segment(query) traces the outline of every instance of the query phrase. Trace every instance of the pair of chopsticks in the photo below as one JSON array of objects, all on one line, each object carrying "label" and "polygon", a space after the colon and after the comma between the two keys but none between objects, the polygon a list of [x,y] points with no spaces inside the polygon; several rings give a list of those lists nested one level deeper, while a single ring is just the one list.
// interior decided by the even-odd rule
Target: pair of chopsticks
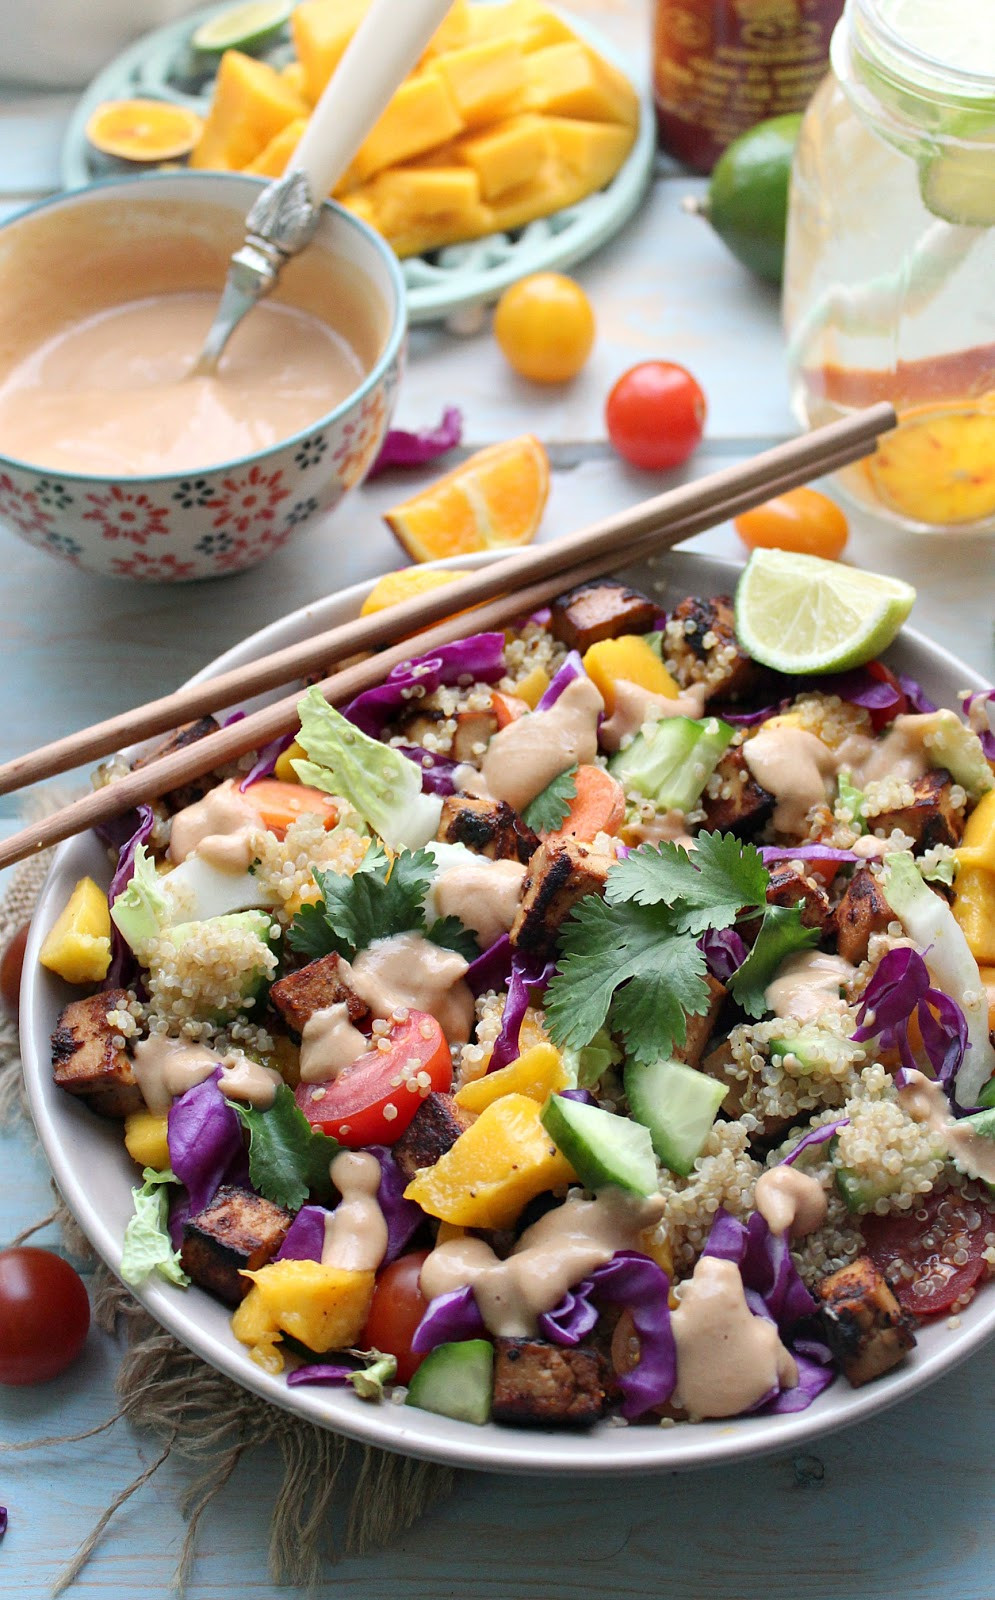
[{"label": "pair of chopsticks", "polygon": [[[52,743],[0,766],[0,794],[8,793],[203,716],[319,672],[325,674],[317,686],[331,703],[342,702],[379,683],[394,666],[472,632],[501,627],[547,603],[565,590],[668,549],[683,540],[772,497],[856,461],[872,451],[878,436],[896,425],[891,406],[880,404],[780,445],[750,460],[647,500],[576,533],[506,557],[445,586],[368,617],[360,617],[192,687],[188,687]],[[299,690],[189,745],[170,753],[51,814],[0,843],[0,869],[170,791],[296,728]],[[366,650],[378,653],[336,672],[328,671],[337,662]]]}]

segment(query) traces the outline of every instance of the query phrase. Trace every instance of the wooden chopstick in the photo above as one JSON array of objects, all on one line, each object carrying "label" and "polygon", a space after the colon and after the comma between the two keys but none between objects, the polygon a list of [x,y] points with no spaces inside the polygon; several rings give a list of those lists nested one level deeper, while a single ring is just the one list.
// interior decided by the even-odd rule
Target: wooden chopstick
[{"label": "wooden chopstick", "polygon": [[[721,498],[709,493],[705,509],[685,510],[680,517],[669,518],[665,527],[641,524],[622,549],[616,539],[585,561],[482,604],[469,615],[458,614],[325,678],[317,685],[329,701],[344,701],[379,683],[394,666],[471,632],[499,627],[549,602],[563,589],[671,548],[674,544],[771,496],[798,486],[814,475],[809,454],[786,462],[784,445],[764,454],[770,469],[760,481],[752,471],[747,486],[730,486],[730,471],[721,474],[727,491]],[[296,724],[299,690],[180,750],[172,752],[53,813],[0,843],[0,868],[124,813],[140,803],[160,796],[292,730]],[[839,425],[835,425],[831,449],[822,451],[815,473],[832,472],[862,457],[869,450],[866,433],[853,429],[840,440]],[[888,407],[874,407],[879,432],[895,421]],[[442,591],[450,606],[462,583],[449,585]],[[403,608],[397,606],[386,615],[396,618]],[[490,568],[472,578],[490,576]],[[495,565],[506,570],[508,561]]]},{"label": "wooden chopstick", "polygon": [[760,489],[754,500],[768,499],[775,474],[805,469],[798,483],[829,470],[824,463],[837,445],[863,447],[847,459],[869,452],[877,435],[895,424],[891,407],[880,405],[775,448],[751,460],[659,495],[576,533],[511,555],[483,570],[382,612],[338,626],[195,686],[185,688],[60,739],[0,765],[0,795],[103,757],[124,747],[318,671],[323,673],[343,657],[389,644],[457,612],[554,573],[559,573],[610,546],[624,557],[630,541],[647,532],[677,524],[682,517],[708,515],[712,524],[727,515],[719,509],[728,493]]}]

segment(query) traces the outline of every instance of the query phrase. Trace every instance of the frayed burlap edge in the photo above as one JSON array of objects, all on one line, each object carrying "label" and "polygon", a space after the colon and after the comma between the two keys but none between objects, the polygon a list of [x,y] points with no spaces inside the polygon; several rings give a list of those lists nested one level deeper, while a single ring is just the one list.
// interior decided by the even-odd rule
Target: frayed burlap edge
[{"label": "frayed burlap edge", "polygon": [[[97,1257],[57,1193],[55,1210],[19,1236],[19,1241],[55,1222],[61,1227],[65,1251],[88,1272],[94,1321],[108,1333],[124,1331],[127,1345],[116,1380],[119,1410],[86,1433],[0,1446],[2,1454],[61,1447],[103,1432],[122,1421],[155,1434],[164,1444],[158,1457],[113,1499],[51,1589],[54,1597],[73,1583],[93,1553],[116,1511],[145,1485],[170,1458],[181,1458],[190,1468],[190,1481],[180,1504],[188,1525],[173,1582],[182,1595],[193,1568],[198,1531],[205,1511],[225,1487],[245,1453],[265,1445],[277,1447],[284,1473],[271,1515],[268,1568],[273,1582],[316,1588],[326,1560],[388,1545],[453,1489],[453,1470],[355,1443],[268,1404],[208,1366],[156,1323]],[[9,1020],[0,1024],[0,1127],[21,1124],[32,1131],[24,1087],[16,1026]],[[20,866],[0,904],[0,953],[32,912],[49,864],[50,851]]]}]

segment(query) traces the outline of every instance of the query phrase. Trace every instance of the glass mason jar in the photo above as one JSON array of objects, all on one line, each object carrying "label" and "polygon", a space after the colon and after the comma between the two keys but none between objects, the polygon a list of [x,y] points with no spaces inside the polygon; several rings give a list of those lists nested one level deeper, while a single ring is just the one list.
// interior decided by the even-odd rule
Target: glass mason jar
[{"label": "glass mason jar", "polygon": [[872,457],[841,474],[843,491],[880,518],[912,531],[995,532],[995,0],[848,0],[831,44],[832,70],[806,112],[792,174],[785,270],[784,311],[793,409],[804,424],[813,427],[877,400],[891,400],[901,421]]}]

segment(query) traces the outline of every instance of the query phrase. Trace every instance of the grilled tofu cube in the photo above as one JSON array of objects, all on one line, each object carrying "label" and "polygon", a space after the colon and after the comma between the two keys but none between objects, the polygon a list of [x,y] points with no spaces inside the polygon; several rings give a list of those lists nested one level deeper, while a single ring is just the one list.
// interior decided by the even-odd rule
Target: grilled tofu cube
[{"label": "grilled tofu cube", "polygon": [[611,1380],[605,1357],[596,1349],[582,1346],[564,1347],[537,1339],[497,1338],[495,1342],[494,1384],[492,1414],[495,1420],[520,1425],[591,1425],[605,1414]]},{"label": "grilled tofu cube", "polygon": [[511,946],[527,951],[542,950],[551,946],[561,924],[578,901],[590,894],[603,895],[612,857],[594,849],[592,845],[571,838],[544,842],[532,857],[523,884],[519,907],[510,931]]},{"label": "grilled tofu cube", "polygon": [[829,899],[824,889],[811,878],[800,872],[788,862],[771,869],[765,900],[770,904],[786,907],[800,906],[801,912],[801,921],[804,927],[819,929],[823,934],[829,925],[832,913]]},{"label": "grilled tofu cube", "polygon": [[455,719],[456,724],[451,751],[452,759],[458,762],[477,764],[498,727],[497,717],[492,710],[466,711],[458,712]]},{"label": "grilled tofu cube", "polygon": [[820,1316],[827,1341],[852,1386],[858,1387],[878,1377],[899,1363],[917,1343],[910,1325],[885,1277],[868,1257],[863,1256],[823,1279],[817,1286],[817,1297],[821,1301]]},{"label": "grilled tofu cube", "polygon": [[314,1013],[340,1003],[346,1003],[350,1022],[356,1023],[368,1015],[368,1007],[349,988],[340,975],[340,957],[333,952],[310,963],[272,984],[269,996],[271,1004],[277,1008],[291,1030],[298,1035],[302,1034],[305,1024]]},{"label": "grilled tofu cube", "polygon": [[459,1106],[451,1095],[433,1091],[425,1098],[408,1127],[393,1147],[394,1160],[406,1178],[411,1179],[419,1169],[434,1165],[452,1146],[474,1119],[473,1115]]},{"label": "grilled tofu cube", "polygon": [[718,1015],[727,992],[726,986],[707,973],[705,980],[709,991],[708,1010],[700,1015],[689,1015],[686,1019],[686,1040],[682,1046],[675,1046],[672,1053],[674,1058],[694,1068],[698,1068],[701,1064],[705,1049],[714,1031]]},{"label": "grilled tofu cube", "polygon": [[860,867],[854,874],[833,915],[833,922],[838,953],[846,961],[858,965],[867,958],[869,941],[872,934],[885,932],[894,917],[876,878],[868,867]]},{"label": "grilled tofu cube", "polygon": [[706,829],[732,833],[739,837],[748,837],[760,829],[774,812],[775,796],[755,782],[746,764],[741,747],[730,747],[723,754],[702,798]]},{"label": "grilled tofu cube", "polygon": [[128,995],[124,989],[114,989],[69,1002],[62,1012],[52,1038],[52,1059],[54,1080],[57,1086],[86,1099],[95,1111],[104,1116],[122,1119],[145,1105],[126,1050],[114,1040],[120,1037],[107,1015],[128,1005]]},{"label": "grilled tofu cube", "polygon": [[250,1281],[240,1276],[242,1270],[256,1270],[269,1262],[280,1247],[293,1219],[290,1212],[251,1191],[232,1185],[223,1185],[208,1206],[185,1223],[180,1254],[181,1264],[194,1282],[228,1304],[237,1306],[252,1288]]},{"label": "grilled tofu cube", "polygon": [[678,680],[685,689],[695,682],[705,684],[705,700],[740,700],[761,690],[771,677],[768,670],[752,660],[739,645],[735,632],[733,602],[729,596],[707,597],[691,596],[680,603],[671,616],[664,640],[665,661],[674,663]]},{"label": "grilled tofu cube", "polygon": [[912,785],[914,797],[910,805],[871,815],[867,819],[872,829],[882,829],[886,837],[895,827],[912,837],[916,849],[924,851],[940,844],[955,847],[960,843],[964,829],[964,807],[955,807],[950,799],[954,785],[947,769],[933,769],[917,779]]},{"label": "grilled tofu cube", "polygon": [[552,601],[550,626],[554,637],[582,654],[592,645],[604,639],[626,634],[644,634],[653,628],[658,608],[647,596],[610,578],[582,585]]},{"label": "grilled tofu cube", "polygon": [[437,837],[440,841],[461,844],[491,859],[514,860],[525,866],[539,846],[539,838],[507,802],[454,794],[444,800]]},{"label": "grilled tofu cube", "polygon": [[[214,716],[208,715],[181,727],[150,751],[137,757],[132,763],[132,770],[139,770],[159,759],[191,745],[219,730],[220,725]],[[182,809],[201,800],[216,783],[216,774],[208,773],[162,796],[162,801],[171,813]]]}]

